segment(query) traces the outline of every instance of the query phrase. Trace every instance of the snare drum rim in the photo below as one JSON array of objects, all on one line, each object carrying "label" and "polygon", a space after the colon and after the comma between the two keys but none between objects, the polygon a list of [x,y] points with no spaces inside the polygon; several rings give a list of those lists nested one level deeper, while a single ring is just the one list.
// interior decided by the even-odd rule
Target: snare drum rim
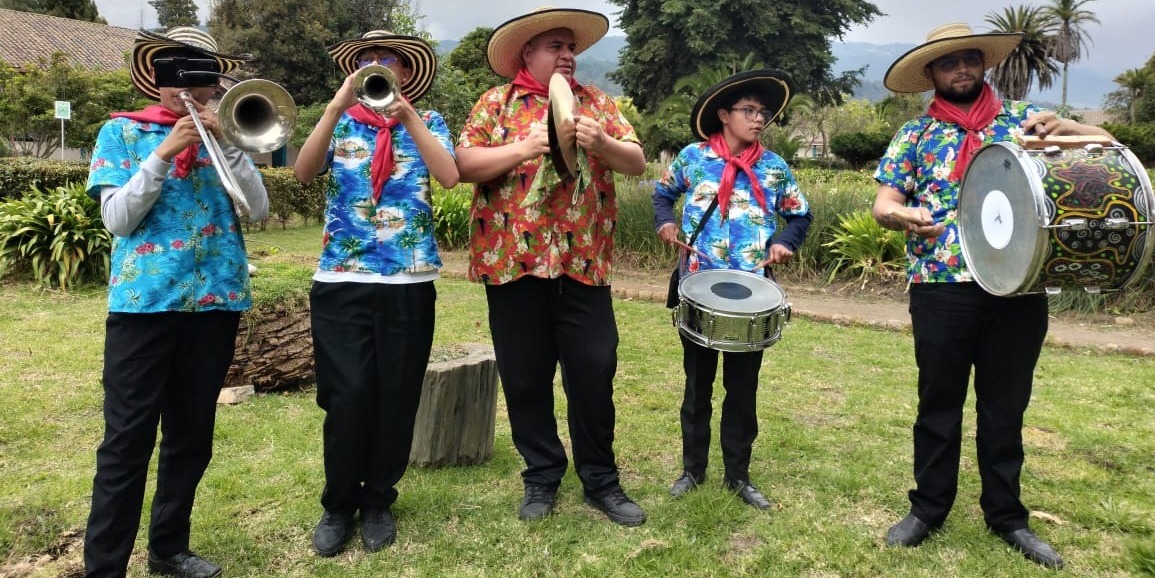
[{"label": "snare drum rim", "polygon": [[[962,216],[962,205],[966,179],[979,163],[976,162],[985,151],[997,146],[1007,149],[1017,162],[1027,177],[1035,212],[1035,225],[1041,229],[1050,221],[1044,197],[1044,189],[1039,175],[1032,170],[1028,150],[1010,141],[1003,141],[990,144],[979,150],[971,160],[963,177],[959,184],[958,200],[956,208],[956,215]],[[964,220],[957,217],[958,238],[963,260],[972,278],[982,289],[991,294],[999,296],[1019,295],[1035,292],[1026,290],[1035,285],[1039,278],[1043,262],[1043,256],[1048,245],[1047,236],[1043,234],[1037,235],[1030,262],[1027,266],[1028,276],[1016,287],[1008,291],[998,289],[990,284],[991,280],[984,280],[975,267],[971,254],[964,240]]]},{"label": "snare drum rim", "polygon": [[[1113,143],[1119,148],[1123,158],[1138,177],[1140,181],[1140,193],[1144,193],[1149,212],[1155,213],[1155,192],[1148,174],[1146,170],[1135,154],[1126,146],[1119,143]],[[1144,277],[1152,261],[1152,254],[1155,249],[1155,231],[1151,225],[1139,225],[1147,228],[1145,233],[1146,239],[1139,261],[1131,275],[1120,284],[1120,289],[1128,288],[1136,282]],[[1155,215],[1147,214],[1147,221],[1155,220]]]},{"label": "snare drum rim", "polygon": [[687,282],[695,276],[715,272],[723,272],[727,275],[733,275],[746,276],[769,284],[778,293],[781,302],[776,306],[751,312],[752,315],[781,311],[787,304],[787,296],[785,290],[778,284],[765,276],[738,269],[717,268],[699,270],[682,277],[678,284],[679,301],[692,303],[695,307],[712,311],[721,311],[721,310],[688,296],[683,288]]}]

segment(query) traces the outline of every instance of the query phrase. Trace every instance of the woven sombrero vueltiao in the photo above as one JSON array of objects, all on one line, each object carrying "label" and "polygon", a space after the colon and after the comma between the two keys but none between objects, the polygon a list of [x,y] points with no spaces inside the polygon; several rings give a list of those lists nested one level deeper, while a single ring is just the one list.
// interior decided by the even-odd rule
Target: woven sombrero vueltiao
[{"label": "woven sombrero vueltiao", "polygon": [[704,141],[709,139],[712,134],[722,130],[723,126],[717,112],[730,96],[737,92],[751,91],[760,95],[764,101],[765,109],[772,112],[773,116],[765,122],[765,127],[780,115],[792,97],[795,87],[792,78],[783,71],[775,69],[760,69],[738,73],[725,79],[706,90],[699,98],[692,109],[690,117],[691,129],[696,138]]},{"label": "woven sombrero vueltiao", "polygon": [[935,89],[933,82],[928,76],[925,69],[932,61],[944,55],[963,50],[980,50],[984,56],[984,71],[996,66],[1009,56],[1019,44],[1023,35],[1017,32],[1003,33],[974,33],[970,26],[964,23],[951,23],[934,28],[928,35],[925,43],[914,48],[899,57],[890,67],[884,77],[884,84],[887,89],[900,93],[919,93]]},{"label": "woven sombrero vueltiao", "polygon": [[431,88],[436,74],[437,64],[436,54],[431,46],[419,37],[395,34],[386,30],[373,30],[366,33],[359,38],[340,42],[329,47],[328,52],[345,75],[350,75],[358,70],[357,56],[363,51],[370,48],[377,48],[391,50],[404,58],[412,74],[400,87],[401,93],[412,102],[421,99]]},{"label": "woven sombrero vueltiao", "polygon": [[601,13],[579,9],[557,8],[550,6],[542,6],[525,15],[514,18],[500,25],[491,33],[487,46],[487,56],[490,67],[498,75],[508,78],[514,78],[522,66],[522,50],[526,43],[538,35],[553,29],[563,28],[571,30],[574,36],[575,44],[574,55],[580,54],[598,41],[609,31],[609,19]]},{"label": "woven sombrero vueltiao", "polygon": [[149,99],[160,101],[160,93],[152,74],[152,61],[159,52],[172,49],[185,50],[216,60],[222,74],[227,74],[241,64],[252,57],[245,55],[227,55],[219,53],[217,44],[214,38],[206,32],[195,27],[179,26],[162,33],[157,33],[140,30],[133,44],[132,61],[130,69],[130,77],[135,87]]}]

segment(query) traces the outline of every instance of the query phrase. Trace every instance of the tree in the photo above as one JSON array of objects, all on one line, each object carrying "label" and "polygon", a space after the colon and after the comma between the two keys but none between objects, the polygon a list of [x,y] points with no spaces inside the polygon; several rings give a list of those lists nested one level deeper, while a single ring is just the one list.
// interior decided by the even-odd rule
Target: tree
[{"label": "tree", "polygon": [[1143,68],[1128,69],[1116,77],[1113,81],[1120,85],[1125,92],[1126,103],[1130,124],[1136,124],[1136,108],[1140,98],[1146,93],[1148,88],[1155,80],[1155,76],[1150,69]]},{"label": "tree", "polygon": [[468,90],[473,93],[475,98],[491,87],[504,84],[505,80],[489,68],[486,51],[489,37],[493,33],[493,28],[479,27],[467,33],[461,40],[459,44],[442,60],[442,65],[448,65],[461,72],[468,86]]},{"label": "tree", "polygon": [[1007,58],[993,68],[989,74],[991,82],[1001,95],[1012,100],[1023,100],[1029,92],[1034,79],[1038,80],[1039,89],[1046,89],[1053,84],[1054,75],[1058,73],[1058,67],[1049,55],[1049,35],[1054,32],[1054,24],[1042,7],[1019,6],[1005,8],[1002,14],[991,12],[984,19],[996,32],[1023,33],[1022,41]]},{"label": "tree", "polygon": [[199,26],[198,7],[194,0],[149,0],[149,4],[156,10],[160,27],[166,29],[177,26]]},{"label": "tree", "polygon": [[99,11],[94,0],[0,0],[0,8],[29,12],[59,17],[92,22],[103,24],[107,24],[106,20],[99,15]]},{"label": "tree", "polygon": [[621,66],[612,76],[643,113],[653,113],[673,90],[679,79],[694,74],[700,67],[713,68],[738,60],[752,50],[755,58],[792,73],[800,93],[819,94],[823,88],[831,96],[845,94],[847,85],[856,79],[854,72],[836,78],[831,72],[830,38],[843,36],[854,24],[865,24],[881,14],[875,5],[865,0],[721,0],[714,2],[682,0],[610,0],[621,8],[620,25],[630,39],[620,56]]},{"label": "tree", "polygon": [[1086,10],[1084,6],[1096,0],[1050,0],[1050,4],[1042,7],[1046,14],[1054,21],[1055,33],[1051,38],[1050,49],[1050,56],[1062,64],[1062,80],[1060,113],[1065,114],[1067,110],[1068,67],[1071,62],[1077,62],[1086,50],[1090,37],[1084,28],[1087,24],[1100,22],[1092,11]]}]

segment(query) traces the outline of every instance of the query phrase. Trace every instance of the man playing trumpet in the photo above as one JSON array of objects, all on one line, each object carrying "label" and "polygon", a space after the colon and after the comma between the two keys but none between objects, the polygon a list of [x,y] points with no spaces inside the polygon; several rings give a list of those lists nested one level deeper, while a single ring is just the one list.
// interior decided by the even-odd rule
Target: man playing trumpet
[{"label": "man playing trumpet", "polygon": [[[325,226],[321,254],[310,295],[318,405],[327,412],[323,428],[325,485],[320,498],[324,512],[314,531],[313,547],[321,557],[339,554],[354,532],[354,516],[359,511],[362,543],[368,551],[375,552],[395,541],[395,524],[390,508],[398,496],[395,486],[407,468],[417,409],[433,338],[436,292],[434,285],[442,265],[434,235],[429,176],[448,189],[459,181],[448,128],[437,111],[417,112],[410,103],[423,97],[433,84],[437,55],[423,39],[378,30],[328,48],[346,78],[301,150],[293,171],[300,182],[309,183],[325,169],[331,169],[326,194]],[[356,92],[369,89],[360,104]],[[392,87],[375,95],[376,85]]]},{"label": "man playing trumpet", "polygon": [[[210,72],[227,73],[243,59],[218,53],[215,39],[194,27],[176,27],[163,34],[141,32],[134,42],[131,75],[135,88],[158,103],[136,112],[115,113],[100,131],[93,153],[87,192],[100,200],[103,222],[113,234],[103,372],[105,435],[97,452],[91,511],[85,536],[84,558],[87,578],[125,576],[139,523],[149,464],[159,423],[163,433],[148,538],[149,571],[189,578],[220,576],[221,568],[189,551],[190,517],[197,486],[211,458],[217,396],[232,359],[240,314],[252,306],[245,246],[236,212],[207,153],[181,93],[187,92],[207,131],[219,132],[216,114],[204,107],[216,89],[215,75],[174,86],[171,66],[176,58]],[[268,197],[260,174],[246,154],[227,145],[222,152],[247,201],[250,219],[262,220],[268,212]]]}]

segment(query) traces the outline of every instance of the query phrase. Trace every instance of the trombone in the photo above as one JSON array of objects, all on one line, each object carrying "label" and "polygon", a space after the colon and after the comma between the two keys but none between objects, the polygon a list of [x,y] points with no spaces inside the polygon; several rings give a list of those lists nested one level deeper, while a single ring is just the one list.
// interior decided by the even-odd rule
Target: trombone
[{"label": "trombone", "polygon": [[399,83],[394,73],[388,67],[378,64],[372,64],[358,70],[355,74],[354,94],[360,103],[379,113],[397,100],[400,96]]},{"label": "trombone", "polygon": [[[237,83],[228,89],[220,100],[216,110],[223,139],[237,148],[250,154],[271,152],[283,146],[291,138],[297,115],[297,109],[293,100],[286,90],[276,83],[261,79],[251,79]],[[195,108],[194,100],[189,92],[185,91],[179,94],[190,114],[215,169],[238,215],[243,218],[250,214],[250,208],[216,138],[206,129]]]}]

